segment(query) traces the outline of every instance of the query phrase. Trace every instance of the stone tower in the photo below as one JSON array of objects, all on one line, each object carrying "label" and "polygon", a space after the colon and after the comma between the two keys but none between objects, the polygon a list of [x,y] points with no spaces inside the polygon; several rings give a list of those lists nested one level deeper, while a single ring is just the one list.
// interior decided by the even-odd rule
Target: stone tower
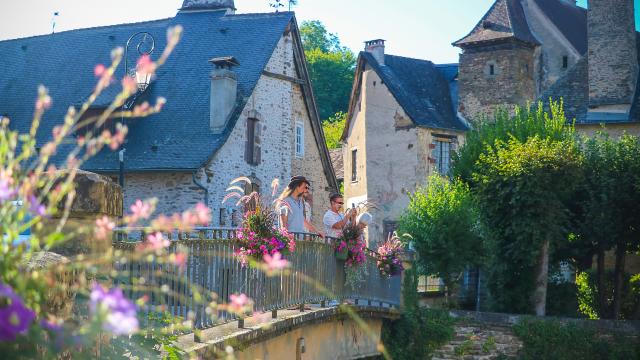
[{"label": "stone tower", "polygon": [[636,87],[636,82],[638,75],[638,62],[634,16],[634,0],[590,0],[588,14],[588,66],[589,88],[589,110],[587,117],[591,120],[613,120],[624,121],[629,119],[629,113]]},{"label": "stone tower", "polygon": [[471,123],[477,122],[483,114],[491,114],[497,106],[523,105],[536,98],[536,84],[534,74],[534,60],[536,48],[541,44],[530,31],[520,0],[496,0],[487,13],[467,36],[452,44],[463,49],[460,55],[458,80],[459,92],[458,111]]}]

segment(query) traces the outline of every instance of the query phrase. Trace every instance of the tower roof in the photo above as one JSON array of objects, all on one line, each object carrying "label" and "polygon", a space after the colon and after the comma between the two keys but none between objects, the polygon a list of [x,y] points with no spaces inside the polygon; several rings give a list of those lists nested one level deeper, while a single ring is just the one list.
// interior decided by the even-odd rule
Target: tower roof
[{"label": "tower roof", "polygon": [[470,45],[490,41],[513,39],[535,45],[541,44],[531,32],[521,5],[518,0],[496,0],[493,5],[468,35],[453,43],[454,46],[464,47]]}]

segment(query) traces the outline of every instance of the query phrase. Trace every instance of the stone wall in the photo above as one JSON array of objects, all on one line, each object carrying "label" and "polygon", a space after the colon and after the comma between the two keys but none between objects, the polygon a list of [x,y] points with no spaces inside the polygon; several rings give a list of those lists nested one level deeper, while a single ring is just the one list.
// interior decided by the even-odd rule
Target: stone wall
[{"label": "stone wall", "polygon": [[[491,114],[496,106],[502,106],[525,105],[527,101],[535,100],[536,91],[534,77],[534,48],[528,47],[520,43],[512,42],[504,42],[500,44],[466,47],[460,55],[459,70],[459,112],[472,123],[478,121],[483,114]],[[490,72],[491,66],[493,66],[494,76]]]},{"label": "stone wall", "polygon": [[292,175],[304,175],[311,182],[312,206],[311,222],[319,229],[323,229],[323,214],[330,208],[329,199],[330,193],[338,189],[329,189],[329,184],[323,168],[320,156],[320,148],[317,146],[310,119],[302,94],[302,90],[300,85],[293,85],[292,92],[293,113],[292,120],[292,128],[295,129],[295,122],[302,122],[304,125],[304,156],[302,158],[295,156],[295,150],[294,146],[291,147],[292,165]]},{"label": "stone wall", "polygon": [[588,22],[589,89],[590,105],[630,104],[634,93],[638,70],[638,62],[636,46],[636,37],[634,17],[634,5],[633,0],[602,0],[600,1],[590,1],[589,6]]},{"label": "stone wall", "polygon": [[174,212],[180,212],[192,207],[199,202],[204,202],[204,192],[193,183],[191,173],[175,172],[167,172],[165,173],[134,173],[125,175],[125,196],[124,200],[126,213],[130,213],[130,206],[138,199],[149,199],[154,197],[158,199],[156,214],[170,214]]}]

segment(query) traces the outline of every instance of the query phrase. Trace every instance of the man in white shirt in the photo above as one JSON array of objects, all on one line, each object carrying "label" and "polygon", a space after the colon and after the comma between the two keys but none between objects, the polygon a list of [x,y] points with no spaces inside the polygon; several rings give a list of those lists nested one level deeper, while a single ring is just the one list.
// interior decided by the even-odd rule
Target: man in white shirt
[{"label": "man in white shirt", "polygon": [[325,213],[323,220],[325,227],[326,236],[335,238],[339,237],[342,228],[348,223],[355,220],[356,212],[352,210],[348,211],[346,215],[341,213],[341,210],[344,204],[343,195],[336,193],[330,196],[330,204],[331,208]]}]

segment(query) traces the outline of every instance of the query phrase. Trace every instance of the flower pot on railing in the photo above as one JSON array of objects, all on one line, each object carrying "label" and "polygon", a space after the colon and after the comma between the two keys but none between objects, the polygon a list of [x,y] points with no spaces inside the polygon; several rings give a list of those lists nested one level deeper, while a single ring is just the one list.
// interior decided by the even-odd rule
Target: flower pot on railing
[{"label": "flower pot on railing", "polygon": [[335,253],[336,259],[342,261],[346,261],[348,257],[348,248],[345,246],[342,250],[336,249]]}]

